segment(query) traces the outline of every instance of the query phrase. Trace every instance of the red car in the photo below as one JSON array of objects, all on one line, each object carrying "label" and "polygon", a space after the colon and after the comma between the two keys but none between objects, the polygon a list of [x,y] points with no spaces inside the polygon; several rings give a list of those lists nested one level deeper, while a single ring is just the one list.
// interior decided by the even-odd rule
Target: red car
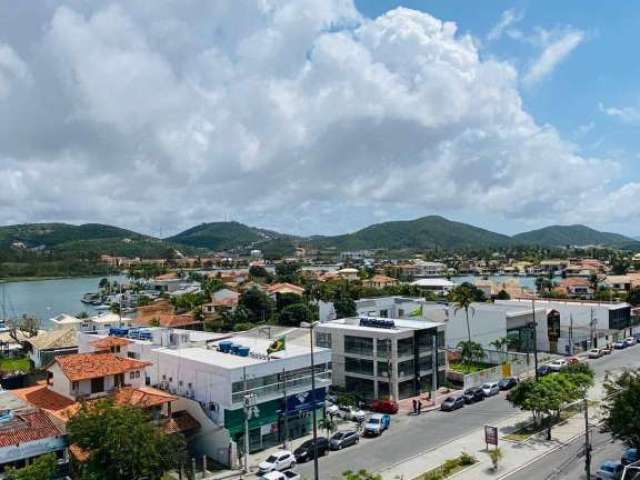
[{"label": "red car", "polygon": [[566,360],[569,365],[577,364],[580,363],[580,359],[578,357],[572,356],[573,357],[568,357]]},{"label": "red car", "polygon": [[394,414],[398,412],[398,403],[393,400],[374,400],[371,404],[370,409],[375,412],[379,413]]}]

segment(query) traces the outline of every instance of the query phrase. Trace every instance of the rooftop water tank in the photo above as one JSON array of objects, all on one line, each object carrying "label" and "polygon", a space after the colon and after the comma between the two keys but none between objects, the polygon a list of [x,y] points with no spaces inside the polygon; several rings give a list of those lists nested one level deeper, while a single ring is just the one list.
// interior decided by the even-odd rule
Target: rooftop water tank
[{"label": "rooftop water tank", "polygon": [[231,353],[236,355],[238,354],[238,350],[241,346],[240,344],[232,343],[230,347]]},{"label": "rooftop water tank", "polygon": [[218,347],[221,352],[224,353],[229,353],[233,342],[229,341],[222,341],[218,343]]},{"label": "rooftop water tank", "polygon": [[238,348],[238,355],[242,357],[248,357],[250,352],[250,348],[248,347],[242,346]]}]

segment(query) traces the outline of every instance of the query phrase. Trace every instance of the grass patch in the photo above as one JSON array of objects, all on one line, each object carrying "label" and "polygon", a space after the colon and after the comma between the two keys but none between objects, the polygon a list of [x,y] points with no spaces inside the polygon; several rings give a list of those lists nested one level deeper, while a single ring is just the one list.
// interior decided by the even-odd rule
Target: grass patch
[{"label": "grass patch", "polygon": [[482,362],[454,362],[449,364],[449,368],[450,370],[464,374],[470,374],[480,372],[480,371],[495,367],[497,365],[494,365]]},{"label": "grass patch", "polygon": [[422,474],[413,480],[440,480],[445,479],[478,462],[476,458],[464,452],[461,455],[453,459],[448,459],[443,464],[436,468]]},{"label": "grass patch", "polygon": [[0,358],[0,370],[7,371],[14,371],[19,370],[27,372],[30,370],[30,362],[28,357],[24,357],[10,358]]},{"label": "grass patch", "polygon": [[[550,417],[547,417],[538,425],[533,422],[528,423],[513,432],[503,436],[504,439],[517,442],[522,442],[528,440],[531,436],[545,431],[548,427],[550,423],[552,427],[561,423],[582,412],[582,404],[574,404],[560,412],[559,418],[554,416]],[[588,403],[590,408],[596,406],[600,402],[589,400]]]}]

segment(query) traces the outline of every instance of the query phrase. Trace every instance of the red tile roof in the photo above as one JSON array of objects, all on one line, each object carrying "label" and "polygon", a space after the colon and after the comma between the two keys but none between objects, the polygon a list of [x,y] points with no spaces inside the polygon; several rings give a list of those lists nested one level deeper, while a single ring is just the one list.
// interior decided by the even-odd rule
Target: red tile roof
[{"label": "red tile roof", "polygon": [[281,293],[279,292],[295,293],[301,296],[304,292],[304,288],[287,282],[277,283],[271,285],[268,289],[268,293]]},{"label": "red tile roof", "polygon": [[164,424],[163,429],[165,433],[170,433],[185,432],[195,430],[200,428],[199,422],[191,416],[188,412],[184,411],[180,411],[175,413],[172,418],[171,418]]},{"label": "red tile roof", "polygon": [[117,337],[110,336],[89,343],[97,350],[109,350],[113,347],[124,346],[134,343],[132,341],[121,337]]},{"label": "red tile roof", "polygon": [[19,397],[32,405],[49,413],[61,421],[65,422],[79,410],[80,404],[72,400],[49,389],[46,384],[39,384],[34,386],[13,390],[11,391]]},{"label": "red tile roof", "polygon": [[176,400],[178,398],[165,392],[151,387],[141,387],[136,389],[132,388],[123,388],[117,391],[114,395],[114,401],[118,404],[122,405],[125,404],[133,406],[138,406],[142,408],[148,408],[165,404]]},{"label": "red tile roof", "polygon": [[61,436],[62,432],[56,427],[46,413],[40,410],[33,410],[24,412],[14,413],[14,418],[6,422],[0,424],[0,448],[15,446],[22,443],[35,441],[53,437]]},{"label": "red tile roof", "polygon": [[64,356],[56,357],[55,361],[59,364],[66,377],[71,381],[77,381],[119,374],[134,370],[142,369],[151,363],[127,358],[120,357],[110,353],[84,353]]}]

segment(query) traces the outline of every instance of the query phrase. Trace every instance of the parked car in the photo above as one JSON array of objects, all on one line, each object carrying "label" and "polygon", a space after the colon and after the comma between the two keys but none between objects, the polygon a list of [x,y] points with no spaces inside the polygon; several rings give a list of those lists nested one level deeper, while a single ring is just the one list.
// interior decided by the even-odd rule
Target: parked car
[{"label": "parked car", "polygon": [[274,471],[282,471],[293,467],[296,463],[296,459],[292,453],[292,452],[285,450],[278,450],[272,454],[265,460],[259,464],[259,474],[263,474]]},{"label": "parked car", "polygon": [[588,358],[593,359],[597,359],[604,355],[602,349],[596,348],[592,348],[594,349],[590,349],[588,353]]},{"label": "parked car", "polygon": [[617,341],[613,343],[613,348],[617,350],[619,350],[627,348],[628,345],[623,341]]},{"label": "parked car", "polygon": [[538,368],[537,370],[538,376],[544,376],[549,374],[552,372],[551,368],[547,365],[543,365],[539,367]]},{"label": "parked car", "polygon": [[635,337],[631,336],[632,337],[627,337],[624,341],[627,346],[632,346],[636,344],[637,342]]},{"label": "parked car", "polygon": [[333,404],[327,402],[326,407],[326,413],[329,415],[337,415],[339,412],[339,408],[337,405]]},{"label": "parked car", "polygon": [[343,448],[359,443],[359,435],[357,431],[353,430],[349,430],[347,431],[340,431],[335,433],[331,438],[329,442],[329,446],[331,450],[340,450]]},{"label": "parked car", "polygon": [[600,349],[602,355],[607,355],[611,354],[612,350],[612,349],[608,347],[604,347]]},{"label": "parked car", "polygon": [[465,403],[465,400],[463,396],[457,397],[448,397],[442,402],[441,407],[441,411],[452,411],[464,407]]},{"label": "parked car", "polygon": [[353,406],[340,406],[339,405],[337,415],[346,420],[356,421],[360,422],[364,421],[366,417],[366,413],[364,411]]},{"label": "parked car", "polygon": [[464,399],[467,404],[473,403],[484,400],[485,396],[483,390],[478,387],[473,387],[464,391],[463,395]]},{"label": "parked car", "polygon": [[596,478],[599,480],[615,480],[619,479],[622,473],[624,467],[621,462],[615,461],[605,461],[596,472]]},{"label": "parked car", "polygon": [[499,386],[497,382],[486,382],[488,383],[483,384],[481,388],[482,389],[485,396],[485,397],[489,397],[498,394],[500,390]]},{"label": "parked car", "polygon": [[371,403],[370,410],[379,413],[394,414],[398,412],[399,407],[397,402],[393,400],[375,400]]},{"label": "parked car", "polygon": [[631,448],[627,448],[624,452],[621,458],[621,463],[624,465],[628,465],[628,464],[636,462],[640,460],[640,456],[638,450],[639,449]]},{"label": "parked car", "polygon": [[288,470],[283,472],[275,471],[269,472],[259,477],[258,480],[301,480],[300,474],[291,470]]},{"label": "parked car", "polygon": [[571,356],[566,359],[567,365],[572,365],[580,363],[581,359],[575,356]]},{"label": "parked car", "polygon": [[548,364],[548,365],[551,371],[555,372],[559,372],[562,368],[568,365],[567,361],[563,359],[556,359],[552,361]]},{"label": "parked car", "polygon": [[[312,439],[307,441],[306,441],[297,448],[293,453],[297,462],[302,462],[310,460],[314,458],[315,451],[314,444],[314,440]],[[316,439],[317,445],[317,453],[319,457],[324,456],[328,452],[329,448],[329,440],[325,437],[319,437]]]},{"label": "parked car", "polygon": [[505,390],[509,390],[516,386],[518,383],[518,379],[515,377],[508,377],[501,379],[498,383],[499,389],[504,391]]},{"label": "parked car", "polygon": [[383,414],[377,413],[372,415],[366,423],[364,427],[364,434],[367,435],[376,436],[380,435],[388,428],[390,424],[391,418],[388,414]]}]

